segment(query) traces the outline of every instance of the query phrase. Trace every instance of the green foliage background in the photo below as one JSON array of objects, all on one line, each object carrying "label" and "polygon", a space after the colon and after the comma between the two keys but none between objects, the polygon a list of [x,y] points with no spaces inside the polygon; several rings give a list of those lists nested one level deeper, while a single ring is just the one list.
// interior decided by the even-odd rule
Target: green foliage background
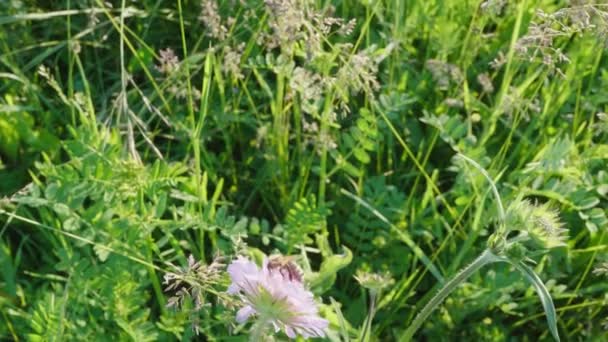
[{"label": "green foliage background", "polygon": [[[162,277],[174,265],[186,265],[188,254],[208,262],[218,250],[227,255],[242,247],[253,253],[278,251],[301,256],[313,291],[324,298],[323,312],[335,329],[354,339],[367,314],[367,294],[352,277],[357,269],[391,273],[396,282],[382,294],[372,329],[372,340],[395,341],[442,282],[479,254],[495,227],[496,214],[487,183],[478,172],[451,159],[459,151],[478,161],[495,179],[505,203],[519,195],[557,207],[569,231],[568,244],[538,259],[535,267],[552,295],[557,309],[559,334],[567,341],[605,341],[608,337],[601,323],[608,315],[608,281],[592,270],[607,259],[608,147],[608,74],[601,20],[594,29],[557,36],[550,43],[570,60],[543,62],[542,54],[531,59],[520,56],[517,43],[539,17],[538,8],[550,14],[574,4],[558,1],[462,1],[408,0],[308,1],[306,6],[345,20],[357,19],[351,35],[326,34],[312,57],[303,40],[283,41],[279,47],[267,48],[258,42],[272,21],[262,1],[219,1],[218,13],[227,30],[220,39],[212,34],[204,1],[59,1],[9,0],[0,2],[0,336],[9,340],[204,340],[191,331],[192,312],[165,308],[170,294],[163,292]],[[523,277],[508,266],[498,264],[482,271],[453,293],[416,335],[422,341],[534,341],[551,339],[538,298]],[[246,339],[234,335],[233,313],[209,297],[209,307],[195,315],[206,340]],[[169,73],[160,72],[160,51],[170,47],[181,62]],[[293,71],[299,66],[321,77],[299,80]],[[308,97],[307,92],[333,78],[331,85]],[[236,70],[226,56],[237,50]],[[492,87],[484,86],[478,75],[486,75]],[[496,69],[489,65],[502,58],[504,63]],[[363,66],[352,62],[367,56]]]}]

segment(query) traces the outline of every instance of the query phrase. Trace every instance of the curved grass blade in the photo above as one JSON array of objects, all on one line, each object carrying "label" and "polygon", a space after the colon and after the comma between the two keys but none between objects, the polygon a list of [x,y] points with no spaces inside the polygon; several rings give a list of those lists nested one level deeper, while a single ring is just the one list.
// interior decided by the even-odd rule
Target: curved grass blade
[{"label": "curved grass blade", "polygon": [[533,270],[522,261],[521,261],[516,264],[514,262],[513,264],[519,271],[523,273],[526,278],[531,282],[540,298],[542,304],[546,315],[550,331],[556,341],[560,342],[559,334],[557,328],[557,317],[555,307],[551,297],[543,282]]},{"label": "curved grass blade", "polygon": [[341,193],[349,197],[367,209],[379,219],[390,227],[408,247],[410,247],[414,253],[428,269],[431,273],[440,283],[444,283],[444,278],[441,273],[433,263],[432,261],[417,244],[416,244],[408,233],[398,228],[393,224],[382,214],[371,205],[361,198],[351,193],[344,189],[341,189]]}]

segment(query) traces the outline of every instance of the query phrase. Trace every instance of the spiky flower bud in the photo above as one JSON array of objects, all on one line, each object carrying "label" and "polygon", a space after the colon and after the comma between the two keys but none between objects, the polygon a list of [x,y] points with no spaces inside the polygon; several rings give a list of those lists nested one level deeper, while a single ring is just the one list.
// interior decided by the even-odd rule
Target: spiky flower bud
[{"label": "spiky flower bud", "polygon": [[559,212],[551,207],[547,204],[537,205],[533,204],[528,200],[514,200],[507,210],[506,219],[507,229],[511,231],[519,231],[521,234],[519,239],[531,248],[539,249],[548,249],[565,245],[567,238],[567,229],[563,228],[563,224],[559,221]]},{"label": "spiky flower bud", "polygon": [[520,261],[528,259],[526,257],[528,253],[528,249],[523,245],[519,243],[513,243],[508,246],[505,253],[507,257],[511,260],[516,261]]},{"label": "spiky flower bud", "polygon": [[487,242],[487,246],[494,254],[499,255],[503,254],[504,251],[507,245],[506,237],[505,236],[502,232],[502,230],[498,230],[500,231],[496,232],[490,236]]},{"label": "spiky flower bud", "polygon": [[360,285],[369,290],[374,294],[378,293],[383,289],[388,286],[389,286],[395,282],[388,273],[381,274],[377,273],[372,273],[359,270],[355,278],[359,283]]}]

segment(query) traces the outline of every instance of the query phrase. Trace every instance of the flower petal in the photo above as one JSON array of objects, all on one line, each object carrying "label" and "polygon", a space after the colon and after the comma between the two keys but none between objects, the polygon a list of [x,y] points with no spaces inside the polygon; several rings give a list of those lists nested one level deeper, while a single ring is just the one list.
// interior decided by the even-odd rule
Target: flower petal
[{"label": "flower petal", "polygon": [[328,321],[320,317],[314,296],[301,282],[293,281],[290,277],[286,277],[280,272],[270,272],[268,268],[268,259],[264,260],[262,269],[258,267],[255,263],[244,257],[239,257],[228,266],[228,272],[231,278],[232,282],[228,289],[228,293],[238,295],[243,302],[243,307],[237,312],[236,319],[238,323],[246,322],[254,313],[266,317],[266,323],[272,326],[276,332],[283,330],[288,337],[294,338],[300,335],[306,338],[311,337],[325,337]]},{"label": "flower petal", "polygon": [[242,323],[246,321],[250,316],[256,313],[255,309],[253,307],[249,306],[245,306],[238,311],[236,315],[236,320],[238,323]]},{"label": "flower petal", "polygon": [[286,326],[285,328],[285,332],[288,337],[293,339],[297,336],[294,330],[294,329],[289,326]]},{"label": "flower petal", "polygon": [[256,264],[241,256],[240,256],[235,260],[228,266],[227,271],[231,277],[232,283],[228,289],[228,293],[234,294],[244,287],[248,283],[254,282],[262,276],[262,273]]}]

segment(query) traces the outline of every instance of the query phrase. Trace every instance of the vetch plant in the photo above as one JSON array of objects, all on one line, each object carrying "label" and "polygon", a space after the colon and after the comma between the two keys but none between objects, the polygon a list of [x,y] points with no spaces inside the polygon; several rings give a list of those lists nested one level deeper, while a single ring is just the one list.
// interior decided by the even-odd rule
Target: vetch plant
[{"label": "vetch plant", "polygon": [[[531,260],[529,256],[534,256],[544,252],[548,249],[563,245],[566,238],[566,232],[559,220],[557,211],[551,209],[546,205],[535,205],[526,200],[515,199],[505,212],[498,190],[489,175],[478,163],[462,154],[458,154],[459,158],[468,162],[480,171],[489,182],[495,197],[500,219],[498,230],[488,239],[487,247],[473,262],[461,270],[451,279],[447,281],[422,309],[407,329],[400,341],[410,341],[416,332],[431,314],[443,301],[448,295],[473,274],[483,267],[492,263],[501,262],[509,263],[524,275],[526,279],[532,283],[543,305],[550,331],[556,341],[560,341],[557,325],[556,311],[551,296],[540,278],[528,264]],[[512,232],[518,233],[515,237],[509,238]]]}]

